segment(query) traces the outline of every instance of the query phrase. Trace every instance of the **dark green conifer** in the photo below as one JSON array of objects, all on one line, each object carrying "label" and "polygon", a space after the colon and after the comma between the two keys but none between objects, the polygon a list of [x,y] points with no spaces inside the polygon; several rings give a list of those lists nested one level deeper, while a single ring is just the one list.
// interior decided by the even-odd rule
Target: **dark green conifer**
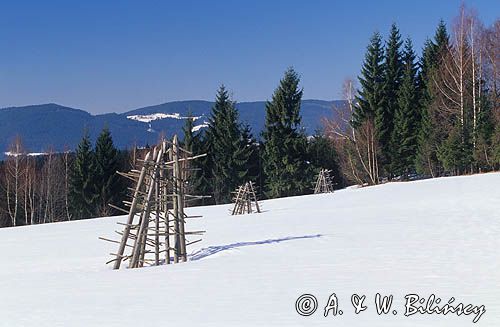
[{"label": "dark green conifer", "polygon": [[[211,194],[211,185],[210,181],[207,177],[208,172],[207,156],[190,161],[186,189],[186,193],[193,195],[200,195],[207,196]],[[202,131],[194,131],[194,125],[195,117],[193,117],[191,111],[188,111],[188,117],[185,121],[185,124],[182,129],[183,131],[183,139],[182,144],[183,148],[195,155],[199,155],[207,152],[205,148],[205,144],[202,138]],[[192,201],[187,203],[189,206],[206,204],[211,202],[207,199],[201,199],[203,200]]]},{"label": "dark green conifer", "polygon": [[265,184],[266,196],[272,198],[304,194],[310,187],[311,170],[306,160],[307,142],[305,135],[300,129],[301,118],[300,113],[301,100],[303,91],[299,87],[300,78],[293,68],[289,68],[285,73],[273,95],[271,101],[266,103],[266,115],[265,128],[263,134],[264,141],[263,168],[265,175]]},{"label": "dark green conifer", "polygon": [[223,85],[219,88],[209,121],[209,129],[207,133],[207,137],[209,148],[210,163],[212,168],[212,174],[213,192],[215,203],[229,203],[231,200],[231,193],[240,185],[246,181],[248,173],[247,165],[248,157],[246,146],[241,137],[241,127],[238,121],[238,113],[235,107],[235,103],[230,98],[226,89]]},{"label": "dark green conifer", "polygon": [[353,122],[356,127],[360,126],[365,120],[373,120],[375,117],[377,112],[381,112],[383,110],[384,102],[384,77],[382,39],[379,33],[377,32],[370,38],[370,43],[367,49],[361,72],[361,76],[358,78],[360,83],[361,88],[357,97],[357,104],[356,109],[353,114]]},{"label": "dark green conifer", "polygon": [[413,49],[411,40],[408,38],[405,43],[402,64],[403,62],[403,75],[398,94],[398,101],[395,113],[393,139],[392,141],[393,147],[392,171],[399,175],[403,174],[407,174],[414,171],[414,165],[417,146],[417,133],[420,119],[419,110],[419,105],[417,99],[416,73],[415,54]]},{"label": "dark green conifer", "polygon": [[336,188],[344,186],[344,184],[338,161],[338,154],[332,141],[319,131],[316,131],[315,135],[310,140],[308,146],[308,154],[311,164],[315,170],[315,174],[319,173],[319,169],[328,169],[332,171],[330,175],[333,179],[334,184]]},{"label": "dark green conifer", "polygon": [[378,141],[381,147],[382,161],[382,166],[389,175],[392,175],[391,168],[391,162],[395,154],[396,147],[391,143],[392,139],[394,127],[394,118],[399,105],[398,102],[399,90],[403,73],[403,69],[400,49],[402,44],[401,37],[396,24],[392,24],[390,34],[387,43],[385,52],[384,73],[384,97],[383,104],[376,113],[375,126],[377,133]]},{"label": "dark green conifer", "polygon": [[449,37],[444,22],[441,20],[436,30],[434,41],[427,40],[424,46],[420,63],[420,71],[418,77],[418,89],[421,119],[417,134],[417,152],[415,164],[418,173],[433,176],[439,175],[441,171],[440,165],[437,154],[437,149],[442,142],[444,137],[442,130],[437,125],[437,118],[433,107],[436,99],[435,76],[444,52],[449,48]]},{"label": "dark green conifer", "polygon": [[95,156],[92,148],[88,131],[86,130],[77,148],[74,162],[71,173],[69,192],[69,200],[72,219],[90,218],[95,217],[97,210],[96,210],[99,198],[99,194],[96,188],[95,171],[96,167],[95,162]]},{"label": "dark green conifer", "polygon": [[119,205],[125,193],[125,188],[120,177],[116,173],[120,168],[120,160],[118,151],[115,147],[108,127],[104,127],[96,141],[95,150],[95,181],[96,189],[99,195],[97,206],[99,212],[98,213],[103,215],[108,214],[117,214],[119,213],[107,204]]},{"label": "dark green conifer", "polygon": [[242,128],[241,138],[246,150],[246,157],[248,157],[247,167],[248,171],[247,180],[255,182],[257,186],[261,187],[261,179],[260,177],[262,168],[261,167],[260,148],[259,144],[253,135],[250,126],[246,123]]}]

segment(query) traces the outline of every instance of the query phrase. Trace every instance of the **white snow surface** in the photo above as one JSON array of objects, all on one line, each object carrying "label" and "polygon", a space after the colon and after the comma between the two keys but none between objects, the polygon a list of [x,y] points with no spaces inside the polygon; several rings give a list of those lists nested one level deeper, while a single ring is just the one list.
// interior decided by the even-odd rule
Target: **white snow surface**
[{"label": "white snow surface", "polygon": [[44,156],[49,154],[45,152],[23,153],[17,153],[8,151],[3,153],[7,156],[16,157],[20,155],[37,156]]},{"label": "white snow surface", "polygon": [[[151,121],[164,119],[168,118],[179,119],[187,119],[191,117],[186,117],[182,116],[178,113],[167,114],[163,113],[153,113],[155,114],[141,115],[131,115],[126,117],[129,119],[134,120],[146,123],[150,123]],[[200,116],[195,116],[190,118],[196,120],[202,117]]]},{"label": "white snow surface", "polygon": [[193,125],[192,132],[194,132],[201,130],[199,129],[205,128],[209,126],[209,123],[206,121],[204,121],[203,124],[198,125],[194,126]]},{"label": "white snow surface", "polygon": [[[113,237],[117,221],[125,222],[125,216],[4,229],[0,229],[0,326],[312,326],[500,326],[500,172],[481,175],[384,184],[379,186],[347,189],[333,193],[262,201],[263,214],[229,216],[230,205],[188,208],[190,214],[202,214],[205,218],[188,220],[187,230],[207,230],[204,240],[189,247],[190,262],[167,266],[114,270],[104,264],[117,249],[118,245],[98,240],[98,236]],[[404,316],[404,295],[414,292],[424,297],[434,294],[445,302],[455,296],[455,303],[485,305],[486,311],[477,324],[472,323],[474,315],[422,315]],[[311,317],[299,316],[295,310],[295,301],[303,292],[317,296],[319,308]],[[394,295],[393,307],[398,314],[377,315],[374,305],[376,292]],[[332,292],[337,295],[342,315],[323,317],[323,309]],[[356,315],[350,300],[353,293],[366,295],[367,310]]]}]

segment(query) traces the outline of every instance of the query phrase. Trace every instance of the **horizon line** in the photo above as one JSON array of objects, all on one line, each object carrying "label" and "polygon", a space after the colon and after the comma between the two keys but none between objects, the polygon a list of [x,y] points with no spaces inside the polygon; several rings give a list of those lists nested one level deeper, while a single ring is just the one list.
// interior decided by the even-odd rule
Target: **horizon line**
[{"label": "horizon line", "polygon": [[[29,107],[41,106],[50,105],[54,105],[74,110],[78,110],[86,112],[94,116],[109,114],[123,114],[132,111],[154,107],[172,103],[191,102],[201,102],[214,103],[214,100],[196,99],[187,99],[185,100],[175,100],[137,107],[118,112],[116,111],[109,111],[100,113],[96,113],[74,106],[67,105],[55,102],[37,103],[21,105],[16,105],[4,106],[0,107],[0,110],[9,109],[15,109]],[[321,99],[307,98],[300,101],[323,101],[328,102],[345,101],[341,99]],[[253,100],[251,101],[235,101],[236,104],[266,102],[270,100]]]}]

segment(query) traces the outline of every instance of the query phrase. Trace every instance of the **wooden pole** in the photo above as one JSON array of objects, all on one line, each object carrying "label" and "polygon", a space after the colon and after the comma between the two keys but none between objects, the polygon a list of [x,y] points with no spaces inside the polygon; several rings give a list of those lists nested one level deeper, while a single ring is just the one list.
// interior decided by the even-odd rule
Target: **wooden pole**
[{"label": "wooden pole", "polygon": [[[154,248],[154,241],[147,238],[147,232],[149,229],[149,223],[151,222],[150,215],[152,209],[153,202],[151,196],[149,196],[150,188],[153,188],[152,192],[152,196],[154,196],[154,190],[156,186],[156,182],[155,173],[156,166],[153,166],[153,173],[151,173],[151,167],[149,167],[150,174],[149,179],[149,189],[146,188],[145,201],[141,218],[141,223],[139,224],[139,228],[138,235],[140,236],[138,240],[139,242],[139,257],[136,263],[136,267],[142,267],[144,263],[144,259],[146,252],[146,246],[151,244]],[[158,156],[158,148],[154,147],[153,164],[156,163]],[[144,224],[145,230],[141,233],[139,233],[140,229]],[[144,219],[147,219],[146,223],[144,223]]]},{"label": "wooden pole", "polygon": [[260,209],[257,199],[257,198],[254,187],[253,186],[253,182],[250,182],[250,186],[253,198],[253,200],[255,203],[257,213],[260,213],[261,212]]},{"label": "wooden pole", "polygon": [[[168,193],[168,189],[167,178],[168,172],[165,168],[161,170],[162,179],[164,179],[163,190],[163,209],[165,220],[165,227],[166,231],[165,240],[165,264],[171,264],[170,257],[170,226],[167,197]],[[169,160],[171,159],[171,152],[172,151],[167,151],[167,146],[165,141],[163,141],[162,145],[165,155],[168,152]]]},{"label": "wooden pole", "polygon": [[231,214],[233,215],[237,214],[238,210],[240,195],[242,190],[242,186],[239,186],[236,195],[235,202],[235,206],[234,206]]},{"label": "wooden pole", "polygon": [[[143,166],[137,184],[136,188],[130,209],[129,215],[127,219],[127,224],[125,227],[117,254],[117,260],[115,261],[113,269],[119,269],[128,237],[130,232],[130,226],[132,225],[134,217],[136,213],[137,200],[139,197],[139,193],[143,182],[146,175],[146,168],[147,167]],[[148,160],[150,156],[150,152],[148,152],[145,157],[145,160]]]},{"label": "wooden pole", "polygon": [[173,142],[173,149],[174,171],[174,181],[177,186],[177,217],[179,228],[179,248],[181,259],[183,262],[187,261],[187,255],[186,250],[184,218],[183,197],[183,182],[180,168],[179,159],[179,152],[178,139],[177,135],[174,135]]},{"label": "wooden pole", "polygon": [[[136,268],[151,264],[160,265],[162,253],[165,250],[165,263],[167,264],[187,261],[187,248],[186,234],[199,236],[202,232],[185,232],[185,218],[196,218],[201,216],[186,216],[184,209],[187,201],[203,197],[186,194],[186,182],[188,175],[188,161],[205,155],[189,157],[190,153],[180,147],[178,136],[174,135],[173,142],[162,141],[154,150],[147,153],[144,160],[137,160],[143,163],[143,168],[139,171],[133,169],[129,172],[120,174],[137,182],[136,188],[128,188],[133,192],[133,197],[131,201],[124,201],[125,205],[130,208],[127,223],[121,224],[125,226],[123,232],[116,232],[121,236],[120,245],[118,253],[113,254],[114,258],[107,263],[113,263],[115,269],[119,269],[121,262],[128,260],[129,268]],[[234,210],[240,213],[247,211],[252,212],[252,207],[249,189],[251,185],[247,184],[243,193],[243,186],[239,187],[238,204]],[[129,254],[124,254],[126,246],[133,248]],[[173,261],[170,257],[173,250]],[[193,244],[199,240],[188,243]],[[131,244],[126,244],[129,239]],[[165,240],[160,240],[162,236]]]},{"label": "wooden pole", "polygon": [[[158,177],[155,181],[156,185],[155,186],[155,201],[156,199],[155,208],[156,212],[155,219],[155,265],[159,265],[160,261],[159,253],[160,251],[160,242],[159,238],[160,222],[160,207],[161,203],[160,198],[160,180]],[[164,149],[160,149],[160,154],[162,154]],[[158,176],[158,172],[155,174]]]},{"label": "wooden pole", "polygon": [[174,226],[174,254],[174,263],[178,263],[179,259],[178,257],[179,253],[179,231],[178,208],[177,185],[176,181],[178,172],[175,168],[175,160],[176,154],[175,147],[176,146],[172,145],[170,153],[170,161],[174,161],[173,178],[172,187],[173,199],[172,197],[173,207],[172,211]]},{"label": "wooden pole", "polygon": [[[153,169],[153,173],[150,180],[147,197],[145,201],[146,206],[142,214],[140,227],[135,242],[131,261],[129,267],[134,268],[139,267],[141,263],[139,259],[144,255],[144,250],[146,243],[146,236],[148,224],[149,223],[150,205],[149,203],[152,197],[153,193],[155,189],[155,177],[158,170],[158,165],[154,165]],[[153,158],[153,162],[157,162],[155,163],[158,164],[161,157],[157,152],[155,147]]]}]

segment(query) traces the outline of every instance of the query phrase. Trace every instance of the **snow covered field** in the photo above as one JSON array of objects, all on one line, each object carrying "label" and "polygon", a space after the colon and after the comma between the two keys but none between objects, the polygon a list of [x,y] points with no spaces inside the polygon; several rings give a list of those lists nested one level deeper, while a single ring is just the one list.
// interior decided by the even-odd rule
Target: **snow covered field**
[{"label": "snow covered field", "polygon": [[[198,207],[190,209],[190,213],[203,215],[204,219],[188,221],[187,230],[203,229],[207,231],[203,241],[189,248],[191,262],[175,265],[114,271],[104,264],[116,250],[117,245],[98,240],[98,236],[112,237],[117,221],[124,221],[123,217],[0,229],[0,326],[173,326],[245,326],[471,326],[475,315],[413,315],[405,318],[405,295],[415,293],[426,298],[433,293],[445,303],[453,296],[457,303],[485,305],[486,311],[476,326],[500,326],[500,173],[463,177],[445,178],[404,183],[393,183],[361,189],[352,188],[325,195],[314,195],[265,201],[261,203],[265,213],[240,216],[228,216],[229,206]],[[318,310],[309,317],[300,316],[295,309],[296,298],[305,293],[316,295]],[[391,313],[378,316],[373,300],[377,292],[394,295]],[[336,294],[342,315],[323,317],[323,310],[331,293]],[[366,296],[367,311],[355,314],[350,298],[353,293]]]}]

